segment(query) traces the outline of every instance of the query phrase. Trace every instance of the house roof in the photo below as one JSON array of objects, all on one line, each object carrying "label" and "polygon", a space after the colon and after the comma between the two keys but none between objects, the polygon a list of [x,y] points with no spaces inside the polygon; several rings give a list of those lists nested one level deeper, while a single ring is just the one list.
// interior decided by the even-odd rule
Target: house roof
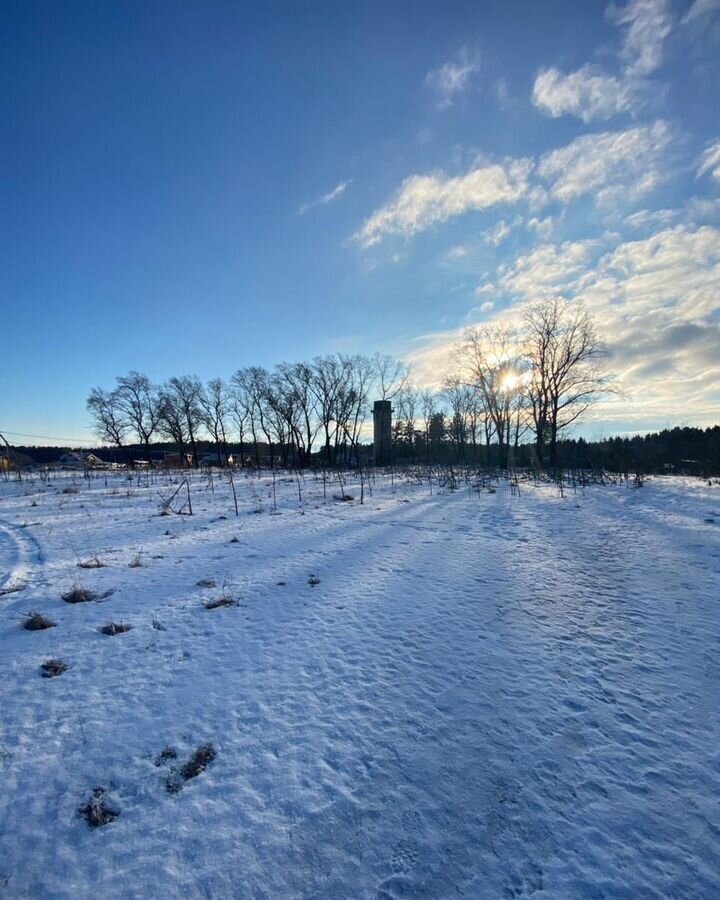
[{"label": "house roof", "polygon": [[36,465],[36,461],[32,457],[27,454],[10,449],[11,450],[0,451],[0,457],[7,459],[9,455],[9,458],[12,464],[20,467],[24,467]]}]

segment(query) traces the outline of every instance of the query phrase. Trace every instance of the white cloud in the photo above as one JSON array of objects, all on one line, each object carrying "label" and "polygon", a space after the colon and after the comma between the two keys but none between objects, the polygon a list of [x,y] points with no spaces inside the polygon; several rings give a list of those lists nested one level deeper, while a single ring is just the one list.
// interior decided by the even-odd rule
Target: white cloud
[{"label": "white cloud", "polygon": [[641,126],[617,132],[605,132],[581,136],[565,146],[543,156],[538,166],[538,174],[550,184],[549,191],[557,199],[564,203],[588,193],[595,193],[601,203],[608,203],[620,192],[629,197],[637,197],[650,190],[667,176],[666,154],[674,136],[666,122],[659,121],[650,126]]},{"label": "white cloud", "polygon": [[594,255],[596,255],[601,245],[598,240],[582,240],[580,241],[568,241],[561,244],[547,244],[537,247],[525,254],[519,256],[511,266],[501,266],[498,271],[499,275],[497,287],[514,296],[524,298],[550,296],[571,291],[578,286],[579,280],[585,273]]},{"label": "white cloud", "polygon": [[506,79],[501,77],[495,81],[492,88],[500,108],[506,110],[511,104],[510,90]]},{"label": "white cloud", "polygon": [[707,402],[707,389],[720,382],[720,360],[715,343],[720,336],[720,328],[713,318],[720,310],[720,228],[678,225],[641,240],[617,243],[609,252],[602,253],[602,242],[582,241],[543,246],[519,257],[499,276],[497,290],[510,292],[516,299],[515,311],[543,296],[563,296],[581,299],[588,305],[606,339],[623,380],[623,386],[635,395],[662,398],[669,412],[674,402],[679,410],[687,400],[682,391],[693,381],[703,385]]},{"label": "white cloud", "polygon": [[447,251],[446,256],[449,259],[458,259],[464,257],[469,253],[466,247],[462,245],[457,245],[452,247]]},{"label": "white cloud", "polygon": [[708,316],[720,308],[720,229],[710,226],[677,225],[641,239],[623,242],[612,232],[602,238],[541,245],[517,256],[513,262],[498,267],[496,289],[505,292],[521,302],[531,301],[542,295],[582,296],[602,318],[636,320],[648,313],[664,310],[669,322],[678,314],[689,321]]},{"label": "white cloud", "polygon": [[575,115],[585,122],[608,119],[620,113],[635,113],[640,106],[648,82],[643,80],[662,64],[663,46],[674,25],[668,0],[631,0],[622,8],[611,5],[607,10],[607,18],[626,30],[619,54],[624,65],[619,75],[608,74],[598,67],[587,64],[573,72],[565,73],[554,67],[542,68],[535,78],[532,97],[534,105],[545,114],[555,118],[565,115]]},{"label": "white cloud", "polygon": [[686,24],[698,21],[720,9],[720,0],[696,0],[682,19],[682,24]]},{"label": "white cloud", "polygon": [[456,96],[466,88],[473,74],[479,70],[480,64],[480,58],[478,54],[470,54],[467,48],[462,48],[458,55],[457,60],[448,62],[438,68],[428,72],[425,78],[426,85],[437,94],[439,106],[444,107],[451,105]]},{"label": "white cloud", "polygon": [[707,174],[715,180],[720,182],[720,139],[705,150],[698,161],[697,178]]},{"label": "white cloud", "polygon": [[662,64],[663,48],[664,42],[672,30],[673,22],[668,0],[631,0],[624,8],[609,7],[608,15],[611,20],[627,29],[620,55],[626,65],[626,76],[645,76],[655,71]]},{"label": "white cloud", "polygon": [[542,239],[547,240],[551,237],[554,227],[554,222],[552,217],[549,216],[544,218],[533,217],[528,220],[526,224],[527,229],[535,232]]},{"label": "white cloud", "polygon": [[334,189],[314,200],[302,205],[298,211],[301,216],[314,207],[327,204],[342,196],[352,182],[352,178],[339,183]]},{"label": "white cloud", "polygon": [[[583,135],[565,146],[544,155],[537,166],[529,159],[506,160],[502,162],[478,164],[463,175],[451,177],[442,172],[408,177],[389,201],[373,213],[353,236],[355,242],[365,248],[378,244],[389,234],[409,237],[470,211],[480,211],[502,204],[512,204],[525,200],[532,211],[537,212],[552,199],[565,203],[587,194],[593,194],[599,204],[606,205],[627,199],[636,199],[651,190],[668,177],[668,151],[675,136],[667,123],[659,121],[651,125],[636,127],[622,131]],[[520,220],[509,225],[500,224],[486,237],[497,245]],[[552,222],[534,217],[528,226],[549,232]],[[534,170],[547,187],[530,179]]]},{"label": "white cloud", "polygon": [[[631,401],[610,400],[599,407],[595,416],[607,422],[631,417],[637,422],[658,423],[691,419],[697,425],[717,422],[717,387],[720,382],[720,324],[715,320],[720,310],[720,228],[679,225],[637,241],[622,242],[610,235],[606,241],[579,241],[545,245],[518,256],[511,265],[498,267],[496,285],[484,284],[475,294],[509,291],[516,297],[514,305],[495,311],[493,320],[515,319],[526,305],[544,295],[583,299],[595,319],[610,351],[610,363]],[[462,334],[458,331],[425,337],[425,344],[409,355],[418,382],[436,385],[452,368],[452,347]]]},{"label": "white cloud", "polygon": [[677,210],[666,209],[652,210],[644,209],[627,216],[624,221],[627,226],[640,229],[649,227],[662,226],[668,225],[678,214]]},{"label": "white cloud", "polygon": [[491,229],[483,234],[486,243],[496,247],[500,245],[511,232],[511,227],[506,224],[504,220],[501,220]]},{"label": "white cloud", "polygon": [[403,183],[392,199],[370,216],[354,236],[354,240],[365,248],[378,243],[387,235],[411,236],[466,212],[485,209],[503,203],[515,203],[527,193],[532,162],[522,159],[492,164],[480,165],[461,176],[449,177],[443,173],[410,176]]},{"label": "white cloud", "polygon": [[694,321],[710,315],[719,308],[720,262],[720,230],[711,226],[692,227],[685,225],[678,225],[641,240],[623,243],[602,259],[595,275],[584,287],[595,303],[617,308],[633,320],[647,313],[661,311],[669,324],[679,317],[688,321]]},{"label": "white cloud", "polygon": [[720,221],[720,197],[716,197],[711,199],[695,196],[690,198],[686,206],[687,219],[690,223],[697,224],[701,222],[714,221]]},{"label": "white cloud", "polygon": [[533,89],[533,101],[535,106],[550,117],[556,118],[568,114],[575,115],[587,123],[596,119],[605,120],[619,113],[631,111],[634,91],[630,83],[610,75],[603,74],[594,67],[587,65],[574,72],[566,75],[555,68],[542,69],[536,77]]},{"label": "white cloud", "polygon": [[490,283],[479,285],[479,286],[475,288],[474,294],[479,297],[485,294],[492,293],[496,291],[495,285]]}]

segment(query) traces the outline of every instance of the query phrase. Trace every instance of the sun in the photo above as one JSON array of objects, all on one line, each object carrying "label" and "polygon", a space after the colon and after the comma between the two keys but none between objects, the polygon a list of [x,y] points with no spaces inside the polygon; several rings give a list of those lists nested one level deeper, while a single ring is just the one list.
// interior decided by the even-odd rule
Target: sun
[{"label": "sun", "polygon": [[514,390],[520,382],[522,378],[520,374],[514,371],[508,371],[503,374],[500,381],[500,390],[504,392],[509,392]]}]

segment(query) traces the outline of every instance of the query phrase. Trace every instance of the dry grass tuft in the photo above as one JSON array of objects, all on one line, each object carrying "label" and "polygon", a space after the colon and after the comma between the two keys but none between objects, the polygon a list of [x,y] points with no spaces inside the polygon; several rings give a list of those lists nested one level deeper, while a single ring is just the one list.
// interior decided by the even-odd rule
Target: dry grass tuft
[{"label": "dry grass tuft", "polygon": [[41,676],[45,678],[49,678],[58,677],[70,668],[63,660],[57,659],[49,659],[41,665]]},{"label": "dry grass tuft", "polygon": [[95,569],[102,568],[106,566],[106,564],[100,560],[98,556],[94,556],[86,560],[77,562],[78,567],[85,569]]},{"label": "dry grass tuft", "polygon": [[237,606],[239,601],[231,597],[224,596],[213,600],[209,600],[204,603],[204,608],[210,610],[218,608]]},{"label": "dry grass tuft", "polygon": [[56,626],[56,623],[50,620],[40,613],[32,612],[27,615],[22,627],[30,631],[48,629]]},{"label": "dry grass tuft", "polygon": [[182,768],[180,772],[181,776],[186,780],[196,777],[206,769],[210,762],[214,760],[216,753],[214,747],[210,744],[199,746],[188,761]]},{"label": "dry grass tuft", "polygon": [[62,595],[62,599],[66,602],[71,603],[75,603],[90,602],[97,599],[97,595],[91,591],[76,583],[71,590]]},{"label": "dry grass tuft", "polygon": [[84,817],[91,827],[101,827],[111,822],[118,817],[119,811],[108,805],[105,801],[105,796],[106,792],[104,787],[100,786],[93,789],[93,795],[88,804],[78,809],[79,814]]},{"label": "dry grass tuft", "polygon": [[8,595],[19,592],[25,589],[27,585],[21,582],[14,582],[1,589],[0,590],[0,596]]},{"label": "dry grass tuft", "polygon": [[216,752],[212,744],[207,744],[197,748],[190,758],[182,767],[179,773],[173,773],[166,779],[166,790],[172,794],[177,793],[182,787],[185,782],[194,778],[201,774],[215,758]]},{"label": "dry grass tuft", "polygon": [[177,758],[177,752],[172,746],[166,746],[157,756],[155,760],[155,766],[159,767],[165,763]]},{"label": "dry grass tuft", "polygon": [[98,629],[105,635],[112,636],[129,632],[132,628],[132,625],[128,624],[112,622]]}]

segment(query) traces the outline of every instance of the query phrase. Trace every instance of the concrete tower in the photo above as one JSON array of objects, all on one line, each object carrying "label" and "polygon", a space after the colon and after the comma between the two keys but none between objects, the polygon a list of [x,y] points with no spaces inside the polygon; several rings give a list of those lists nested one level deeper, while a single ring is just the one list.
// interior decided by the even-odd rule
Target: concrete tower
[{"label": "concrete tower", "polygon": [[392,408],[390,400],[380,400],[374,402],[373,415],[374,432],[373,440],[374,461],[378,466],[389,462],[391,451],[391,439]]}]

